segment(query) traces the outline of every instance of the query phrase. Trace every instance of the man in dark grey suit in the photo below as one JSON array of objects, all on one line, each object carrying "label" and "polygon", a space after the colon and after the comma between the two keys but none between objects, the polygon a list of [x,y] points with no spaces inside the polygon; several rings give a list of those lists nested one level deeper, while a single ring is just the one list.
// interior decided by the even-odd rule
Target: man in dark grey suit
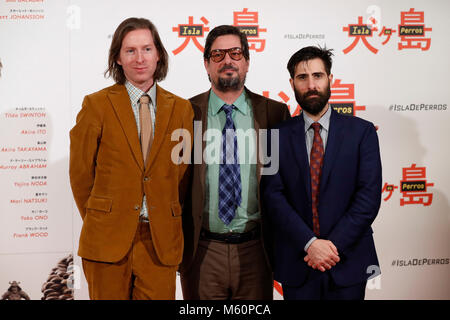
[{"label": "man in dark grey suit", "polygon": [[[273,299],[273,279],[270,265],[271,237],[265,218],[261,211],[259,192],[262,162],[259,156],[261,143],[266,141],[260,136],[261,129],[267,129],[290,117],[289,111],[286,105],[253,93],[243,86],[249,65],[249,50],[246,36],[233,26],[223,25],[215,28],[208,34],[204,52],[204,64],[211,83],[211,89],[190,99],[195,115],[193,119],[201,124],[201,138],[195,140],[190,205],[186,202],[183,215],[183,225],[185,244],[183,260],[180,270],[184,299]],[[201,161],[196,161],[197,150],[201,150]],[[245,131],[244,140],[238,135]]]}]

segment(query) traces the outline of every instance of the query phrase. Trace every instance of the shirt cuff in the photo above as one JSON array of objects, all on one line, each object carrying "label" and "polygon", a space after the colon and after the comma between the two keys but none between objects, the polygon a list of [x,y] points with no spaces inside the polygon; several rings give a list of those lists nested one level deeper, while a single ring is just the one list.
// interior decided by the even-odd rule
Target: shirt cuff
[{"label": "shirt cuff", "polygon": [[307,243],[304,248],[304,250],[306,253],[309,247],[312,243],[313,241],[317,240],[317,236],[316,238],[315,236],[311,238]]}]

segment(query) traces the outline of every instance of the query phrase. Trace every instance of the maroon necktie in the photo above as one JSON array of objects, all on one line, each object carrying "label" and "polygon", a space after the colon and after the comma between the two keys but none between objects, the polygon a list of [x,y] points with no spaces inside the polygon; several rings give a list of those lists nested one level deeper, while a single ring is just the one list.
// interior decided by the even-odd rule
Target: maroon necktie
[{"label": "maroon necktie", "polygon": [[311,125],[314,130],[314,136],[313,143],[310,155],[310,165],[311,185],[312,199],[313,227],[313,231],[317,237],[320,235],[318,208],[319,200],[320,180],[322,169],[324,152],[322,139],[319,133],[320,127],[320,123],[315,122]]}]

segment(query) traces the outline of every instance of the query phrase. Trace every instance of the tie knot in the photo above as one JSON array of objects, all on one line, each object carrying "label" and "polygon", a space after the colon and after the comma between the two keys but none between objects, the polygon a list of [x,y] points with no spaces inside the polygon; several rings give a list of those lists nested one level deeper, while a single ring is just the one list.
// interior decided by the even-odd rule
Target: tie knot
[{"label": "tie knot", "polygon": [[141,106],[142,104],[146,104],[148,105],[150,101],[150,97],[147,95],[142,95],[140,99],[140,101],[139,99]]},{"label": "tie knot", "polygon": [[232,112],[232,111],[235,107],[234,105],[230,105],[224,104],[222,107],[222,108],[228,117],[229,116],[230,116]]},{"label": "tie knot", "polygon": [[319,132],[321,125],[317,122],[312,123],[311,125],[313,128],[315,132]]}]

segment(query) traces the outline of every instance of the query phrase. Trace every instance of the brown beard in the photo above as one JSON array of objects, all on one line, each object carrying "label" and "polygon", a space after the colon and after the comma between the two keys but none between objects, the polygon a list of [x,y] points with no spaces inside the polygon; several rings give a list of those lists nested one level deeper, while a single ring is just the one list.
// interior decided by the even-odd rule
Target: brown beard
[{"label": "brown beard", "polygon": [[[217,82],[216,82],[209,77],[211,81],[215,88],[221,92],[238,91],[244,86],[245,81],[246,77],[242,79],[238,76],[231,78],[223,78],[219,76]],[[221,72],[229,69],[237,72],[238,70],[237,68],[229,65],[226,65],[219,70],[217,71]]]},{"label": "brown beard", "polygon": [[[294,88],[294,91],[296,99],[301,108],[311,115],[316,115],[320,114],[327,104],[331,94],[330,86],[330,82],[328,82],[328,85],[324,92],[320,92],[316,90],[312,90],[307,92],[303,95]],[[318,97],[311,98],[307,99],[311,95],[318,95]]]}]

